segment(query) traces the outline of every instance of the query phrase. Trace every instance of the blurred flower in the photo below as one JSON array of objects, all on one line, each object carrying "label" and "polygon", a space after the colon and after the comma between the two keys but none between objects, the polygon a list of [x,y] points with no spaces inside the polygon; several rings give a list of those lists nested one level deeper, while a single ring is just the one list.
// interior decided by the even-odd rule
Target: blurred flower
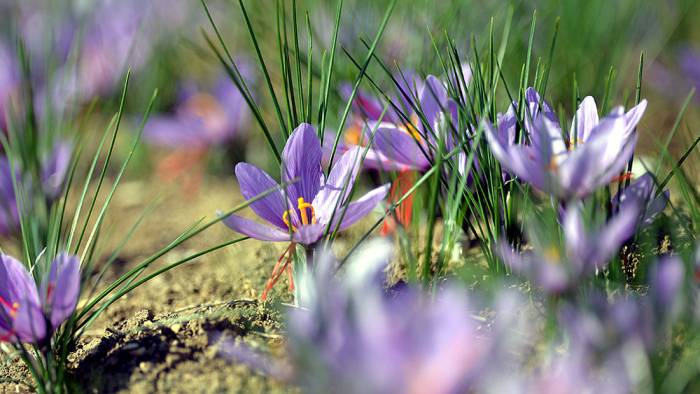
[{"label": "blurred flower", "polygon": [[445,84],[434,76],[429,75],[418,94],[418,102],[414,104],[418,111],[412,106],[413,110],[405,124],[395,124],[383,122],[378,126],[375,137],[376,149],[387,158],[394,161],[403,168],[419,170],[426,170],[430,168],[439,149],[438,144],[443,143],[447,153],[457,147],[459,142],[456,137],[459,123],[457,111],[457,103],[449,97]]},{"label": "blurred flower", "polygon": [[6,117],[8,112],[9,111],[13,96],[16,95],[19,88],[20,79],[17,61],[10,48],[0,41],[0,130],[5,130],[7,123]]},{"label": "blurred flower", "polygon": [[174,114],[155,116],[150,119],[144,131],[144,137],[149,142],[170,147],[192,150],[209,148],[209,147],[228,143],[237,138],[241,137],[250,121],[250,112],[240,91],[229,78],[222,76],[217,81],[211,93],[190,87],[182,93]]},{"label": "blurred flower", "polygon": [[73,314],[77,303],[80,291],[80,264],[77,256],[62,254],[56,257],[51,264],[50,271],[38,290],[34,279],[22,263],[10,256],[2,254],[0,258],[0,340],[8,342],[38,343],[44,340],[56,329]]},{"label": "blurred flower", "polygon": [[[9,160],[5,157],[0,157],[0,235],[8,235],[15,232],[19,225],[19,213],[13,181],[12,169]],[[21,177],[19,171],[15,171],[15,178],[17,182],[21,182]]]},{"label": "blurred flower", "polygon": [[645,173],[613,197],[611,201],[613,208],[613,212],[617,210],[618,206],[624,206],[628,204],[633,204],[642,208],[640,212],[637,228],[645,227],[653,223],[654,219],[664,210],[669,200],[670,194],[669,189],[659,193],[653,178],[650,173]]},{"label": "blurred flower", "polygon": [[[374,241],[365,246],[349,263],[343,277],[330,275],[337,269],[331,257],[315,264],[317,271],[304,276],[308,293],[301,308],[290,310],[288,320],[289,347],[293,363],[295,380],[308,392],[372,393],[444,393],[463,392],[477,386],[481,374],[491,361],[497,360],[499,340],[493,335],[497,330],[472,315],[479,310],[467,298],[462,288],[448,286],[433,297],[414,288],[405,288],[393,297],[385,294],[381,277],[391,253],[390,245],[385,241]],[[508,325],[512,310],[496,310],[497,327]]]},{"label": "blurred flower", "polygon": [[[39,197],[43,200],[50,203],[59,198],[64,186],[72,155],[72,146],[68,141],[57,142],[52,152],[41,161],[40,178],[33,184],[31,175],[21,168],[21,163],[14,163],[15,171],[13,184],[12,165],[7,157],[0,157],[0,199],[0,235],[9,235],[18,231],[20,224],[17,193],[15,188],[15,184],[25,193],[29,204],[34,203],[34,197]],[[34,194],[37,189],[39,194]]]},{"label": "blurred flower", "polygon": [[[250,206],[256,214],[274,226],[270,227],[239,216],[232,215],[224,219],[224,223],[233,229],[250,237],[265,241],[290,241],[304,245],[310,245],[319,240],[330,222],[330,231],[342,231],[367,215],[385,198],[390,185],[385,185],[372,190],[355,202],[348,202],[360,166],[361,150],[357,148],[348,151],[335,163],[325,180],[321,166],[322,154],[321,145],[313,125],[301,124],[290,136],[283,152],[282,181],[287,184],[286,191],[277,190],[253,202]],[[235,170],[242,194],[248,200],[280,187],[268,174],[256,167],[247,163],[239,163]]]},{"label": "blurred flower", "polygon": [[41,173],[41,181],[43,194],[50,202],[59,197],[64,185],[68,171],[72,156],[72,144],[65,141],[61,141],[56,144],[53,150],[47,158],[42,162]]},{"label": "blurred flower", "polygon": [[522,274],[549,293],[559,294],[568,290],[597,269],[602,269],[607,265],[608,261],[634,233],[639,212],[639,206],[630,204],[622,207],[617,215],[604,225],[591,232],[586,231],[580,210],[573,205],[565,211],[563,221],[564,248],[556,241],[546,239],[541,229],[531,229],[527,231],[528,239],[534,249],[534,253],[517,253],[506,242],[502,242],[497,252],[506,264],[514,271]]},{"label": "blurred flower", "polygon": [[[549,116],[533,116],[533,124],[525,126],[529,133],[530,145],[514,144],[510,131],[514,126],[512,118],[506,118],[507,126],[495,128],[486,122],[486,135],[492,152],[506,170],[534,187],[563,199],[582,198],[599,188],[613,181],[623,170],[633,154],[638,135],[634,130],[646,107],[645,100],[625,114],[621,106],[615,109],[606,117],[599,119],[596,105],[592,97],[586,97],[581,103],[572,124],[569,141],[565,141],[559,124]],[[534,104],[532,98],[527,102]]]}]

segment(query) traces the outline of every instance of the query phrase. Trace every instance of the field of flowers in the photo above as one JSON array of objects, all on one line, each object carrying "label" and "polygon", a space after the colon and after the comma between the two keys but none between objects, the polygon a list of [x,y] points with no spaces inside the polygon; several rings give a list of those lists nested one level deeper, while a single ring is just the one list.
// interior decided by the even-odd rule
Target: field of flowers
[{"label": "field of flowers", "polygon": [[396,393],[669,393],[700,391],[700,162],[696,146],[700,140],[700,26],[700,1],[576,0],[379,0],[0,0],[0,391],[6,392],[69,393],[219,393],[223,392]]}]

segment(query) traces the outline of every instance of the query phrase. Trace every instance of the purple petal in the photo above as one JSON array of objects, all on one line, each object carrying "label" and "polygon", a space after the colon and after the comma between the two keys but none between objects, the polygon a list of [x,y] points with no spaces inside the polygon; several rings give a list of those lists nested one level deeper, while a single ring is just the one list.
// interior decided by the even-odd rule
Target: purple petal
[{"label": "purple petal", "polygon": [[[38,292],[34,279],[23,265],[19,261],[8,255],[0,255],[0,296],[2,300],[0,319],[8,319],[7,325],[11,325],[18,338],[24,342],[38,342],[46,336],[46,322],[41,310]],[[12,311],[12,307],[17,308]]]},{"label": "purple petal", "polygon": [[599,122],[599,117],[597,107],[594,98],[588,95],[580,104],[576,114],[575,122],[572,126],[572,133],[575,129],[577,136],[577,141],[574,141],[576,145],[583,143],[589,138],[591,132]]},{"label": "purple petal", "polygon": [[261,224],[249,219],[234,215],[231,215],[223,220],[224,224],[236,231],[249,237],[264,241],[282,242],[291,240],[290,234],[273,227]]},{"label": "purple petal", "polygon": [[589,246],[587,236],[581,214],[576,204],[572,204],[567,210],[563,219],[563,228],[565,236],[565,240],[567,249],[567,253],[571,261],[579,261],[584,258],[585,255]]},{"label": "purple petal", "polygon": [[444,83],[434,76],[430,74],[426,79],[425,84],[422,90],[419,98],[420,102],[420,108],[428,124],[431,128],[435,129],[438,116],[439,113],[447,110],[447,105],[448,95]]},{"label": "purple petal", "polygon": [[309,124],[302,123],[290,136],[282,154],[283,159],[282,168],[282,182],[289,183],[299,178],[287,188],[288,197],[293,202],[297,202],[299,198],[303,198],[307,202],[312,202],[321,187],[322,174],[321,163],[323,154],[320,141],[313,126]]},{"label": "purple petal", "polygon": [[632,237],[636,229],[639,212],[639,207],[633,203],[621,208],[621,209],[600,231],[594,239],[594,243],[590,245],[591,252],[591,256],[588,260],[594,266],[605,262],[618,252],[621,246]]},{"label": "purple petal", "polygon": [[647,100],[642,100],[639,104],[628,111],[624,116],[625,122],[626,122],[626,126],[630,132],[635,128],[643,115],[646,109],[647,105]]},{"label": "purple petal", "polygon": [[[361,159],[361,149],[356,147],[349,150],[343,154],[341,158],[337,161],[331,170],[326,182],[313,201],[313,205],[317,211],[316,213],[318,217],[330,216],[330,213],[344,204],[349,196],[360,168],[359,162]],[[343,192],[342,199],[340,193]]]},{"label": "purple petal", "polygon": [[539,157],[541,155],[531,146],[516,145],[508,144],[504,145],[496,135],[492,125],[486,121],[485,126],[485,133],[491,152],[505,170],[521,179],[523,181],[531,184],[538,189],[543,189],[545,185],[545,179],[544,174],[546,170],[542,168]]},{"label": "purple petal", "polygon": [[144,131],[144,139],[150,143],[172,148],[199,148],[207,144],[207,133],[203,120],[195,117],[175,116],[157,116],[149,119]]},{"label": "purple petal", "polygon": [[[390,184],[386,184],[372,190],[356,201],[351,203],[345,208],[340,208],[336,215],[337,220],[341,220],[339,228],[339,231],[345,230],[370,213],[380,202],[384,200],[390,188]],[[343,215],[343,210],[345,211]]]},{"label": "purple petal", "polygon": [[42,185],[45,195],[51,200],[55,199],[61,193],[71,159],[72,151],[72,145],[67,142],[61,142],[57,144],[48,160],[42,164],[41,176],[42,180]]},{"label": "purple petal", "polygon": [[23,300],[27,300],[35,304],[39,304],[39,297],[35,281],[22,263],[10,256],[4,254],[0,256],[0,297],[11,304]]},{"label": "purple petal", "polygon": [[674,305],[677,304],[679,295],[683,289],[683,282],[685,278],[685,268],[681,259],[676,256],[662,258],[657,264],[657,267],[652,278],[651,289],[651,293],[655,302],[661,310],[670,311],[674,310]]},{"label": "purple petal", "polygon": [[282,190],[269,191],[280,186],[264,171],[248,163],[238,163],[235,169],[236,176],[239,183],[241,192],[246,200],[250,200],[266,192],[269,192],[266,196],[255,201],[250,204],[251,209],[259,216],[267,221],[284,230],[288,228],[283,219],[284,212],[288,209]]},{"label": "purple petal", "polygon": [[46,321],[40,305],[25,299],[18,301],[19,306],[13,319],[13,330],[20,341],[27,343],[36,343],[41,341],[46,337],[47,333]]},{"label": "purple petal", "polygon": [[[386,157],[390,160],[395,161],[412,169],[424,170],[430,167],[430,163],[425,154],[429,154],[427,146],[421,142],[416,141],[410,134],[400,129],[392,127],[381,127],[376,131],[375,141],[377,149]],[[423,146],[423,150],[419,147],[419,143]]]},{"label": "purple petal", "polygon": [[303,225],[298,228],[296,232],[294,232],[293,237],[293,241],[303,245],[309,245],[313,244],[319,240],[323,234],[325,230],[325,224],[321,223],[314,223],[316,224]]},{"label": "purple petal", "polygon": [[60,254],[52,263],[48,282],[43,286],[45,290],[44,295],[47,308],[50,312],[51,325],[55,328],[67,320],[74,311],[77,304],[80,292],[80,262],[77,256],[73,255]]}]

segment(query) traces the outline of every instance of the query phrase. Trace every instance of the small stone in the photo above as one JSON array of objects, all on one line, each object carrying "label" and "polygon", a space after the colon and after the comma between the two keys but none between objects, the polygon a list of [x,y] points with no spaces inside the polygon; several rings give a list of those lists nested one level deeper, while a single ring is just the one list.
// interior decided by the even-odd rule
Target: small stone
[{"label": "small stone", "polygon": [[171,325],[170,328],[173,332],[173,333],[177,334],[182,329],[182,325],[178,323]]}]

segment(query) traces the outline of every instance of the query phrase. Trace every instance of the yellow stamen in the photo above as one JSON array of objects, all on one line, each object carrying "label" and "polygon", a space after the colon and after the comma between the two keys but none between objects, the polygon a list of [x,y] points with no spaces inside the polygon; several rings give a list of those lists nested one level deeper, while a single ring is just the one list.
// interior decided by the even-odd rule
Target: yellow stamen
[{"label": "yellow stamen", "polygon": [[420,142],[422,140],[421,135],[419,131],[415,125],[419,124],[420,120],[416,114],[412,114],[410,118],[410,122],[405,123],[405,124],[399,128],[404,131],[413,137],[416,141]]},{"label": "yellow stamen", "polygon": [[[301,218],[302,225],[317,224],[315,213],[315,209],[311,203],[305,202],[304,197],[299,197],[297,207],[299,211]],[[294,232],[298,230],[289,220],[289,214],[292,209],[288,209],[290,210],[285,211],[282,218],[283,222]],[[309,221],[308,213],[307,209],[311,211],[311,218]]]},{"label": "yellow stamen", "polygon": [[347,145],[351,145],[356,146],[361,144],[362,129],[360,125],[356,124],[352,124],[354,125],[350,126],[344,135],[344,140]]}]

